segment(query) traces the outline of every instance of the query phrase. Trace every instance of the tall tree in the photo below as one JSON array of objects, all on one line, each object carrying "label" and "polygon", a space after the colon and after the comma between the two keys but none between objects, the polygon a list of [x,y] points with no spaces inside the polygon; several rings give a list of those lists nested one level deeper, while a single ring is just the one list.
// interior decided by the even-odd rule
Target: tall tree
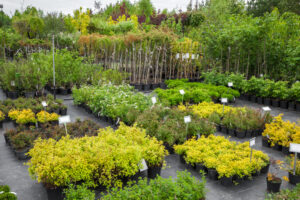
[{"label": "tall tree", "polygon": [[150,18],[154,11],[154,8],[150,0],[140,0],[138,3],[138,7],[139,13],[140,15],[144,15],[146,18],[146,22],[148,23],[150,22]]}]

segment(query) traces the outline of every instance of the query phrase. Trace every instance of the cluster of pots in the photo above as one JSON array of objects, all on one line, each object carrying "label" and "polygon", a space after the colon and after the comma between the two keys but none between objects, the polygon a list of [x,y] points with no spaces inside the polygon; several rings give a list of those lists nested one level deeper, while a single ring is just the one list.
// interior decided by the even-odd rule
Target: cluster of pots
[{"label": "cluster of pots", "polygon": [[57,94],[64,95],[72,94],[72,90],[71,87],[67,88],[63,87],[59,87],[54,89],[55,88],[47,85],[46,84],[45,89],[46,89],[52,93],[53,94],[55,90],[56,95]]},{"label": "cluster of pots", "polygon": [[4,92],[7,98],[14,99],[18,99],[16,98],[23,97],[30,98],[39,97],[43,96],[43,93],[39,91],[26,91],[22,92],[18,91],[10,91],[4,90]]},{"label": "cluster of pots", "polygon": [[[184,156],[182,155],[180,155],[180,162],[186,165],[187,167],[187,168],[195,170],[198,172],[201,170],[205,172],[207,174],[208,178],[212,180],[217,181],[219,180],[221,184],[222,185],[227,187],[232,186],[236,183],[239,184],[243,183],[245,181],[250,180],[248,176],[240,177],[237,175],[236,175],[229,177],[223,177],[219,178],[219,175],[216,169],[210,168],[208,168],[204,165],[200,163],[194,164],[189,164],[184,160]],[[261,174],[265,174],[268,172],[270,164],[268,164],[259,171],[257,171],[254,173],[252,173],[252,176],[258,176]]]},{"label": "cluster of pots", "polygon": [[262,104],[268,106],[279,107],[284,109],[288,109],[292,111],[296,111],[300,112],[300,102],[298,101],[294,101],[282,100],[274,98],[270,98],[258,97],[255,95],[245,94],[241,94],[240,99],[250,101],[254,103]]},{"label": "cluster of pots", "polygon": [[259,136],[261,135],[263,131],[262,129],[252,130],[244,130],[232,129],[225,127],[227,126],[222,125],[218,125],[217,128],[217,130],[225,134],[239,138],[249,138]]}]

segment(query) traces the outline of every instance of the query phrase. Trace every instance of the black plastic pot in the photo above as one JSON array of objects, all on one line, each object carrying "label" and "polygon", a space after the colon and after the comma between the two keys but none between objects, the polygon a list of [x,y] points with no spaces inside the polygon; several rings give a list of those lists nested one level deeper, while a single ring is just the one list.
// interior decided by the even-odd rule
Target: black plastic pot
[{"label": "black plastic pot", "polygon": [[280,105],[280,101],[276,99],[272,99],[272,106],[277,107],[281,106]]},{"label": "black plastic pot", "polygon": [[216,125],[217,131],[221,132],[221,125]]},{"label": "black plastic pot", "polygon": [[14,91],[11,91],[7,92],[7,97],[11,99],[17,99],[19,95],[18,92]]},{"label": "black plastic pot", "polygon": [[254,95],[252,95],[250,100],[252,101],[250,102],[256,103],[257,101],[257,97]]},{"label": "black plastic pot", "polygon": [[11,145],[10,140],[8,136],[9,135],[4,134],[4,136],[6,144],[10,146]]},{"label": "black plastic pot", "polygon": [[296,111],[300,112],[300,102],[298,101],[296,101]]},{"label": "black plastic pot", "polygon": [[288,110],[294,111],[296,109],[296,105],[294,101],[290,101],[288,104]]},{"label": "black plastic pot", "polygon": [[236,174],[233,178],[233,182],[238,183],[236,184],[241,184],[244,180],[245,179],[237,175]]},{"label": "black plastic pot", "polygon": [[246,131],[244,130],[245,131],[237,130],[236,131],[236,137],[240,138],[244,138],[246,135]]},{"label": "black plastic pot", "polygon": [[142,89],[143,85],[141,84],[134,84],[135,89],[139,91],[142,91],[143,87]]},{"label": "black plastic pot", "polygon": [[149,91],[151,86],[150,84],[143,84],[142,90],[145,91]]},{"label": "black plastic pot", "polygon": [[33,91],[30,91],[32,92],[24,92],[25,97],[28,98],[34,98],[35,97],[35,93],[37,92]]},{"label": "black plastic pot", "polygon": [[208,173],[207,173],[209,178],[213,180],[218,180],[218,171],[217,173],[216,169],[210,168],[208,169]]},{"label": "black plastic pot", "polygon": [[167,85],[163,82],[161,83],[160,84],[160,88],[163,89],[167,89]]},{"label": "black plastic pot", "polygon": [[149,167],[148,170],[148,178],[153,179],[160,175],[161,173],[162,166],[157,166],[153,167]]},{"label": "black plastic pot", "polygon": [[285,155],[290,155],[289,148],[289,147],[282,146],[282,153]]},{"label": "black plastic pot", "polygon": [[271,106],[272,103],[270,102],[272,102],[270,98],[264,98],[264,100],[263,104],[269,106]]},{"label": "black plastic pot", "polygon": [[228,130],[226,126],[221,125],[221,132],[225,134],[228,134]]},{"label": "black plastic pot", "polygon": [[251,99],[251,95],[247,94],[244,94],[245,98],[246,101],[250,101]]},{"label": "black plastic pot", "polygon": [[252,137],[252,132],[254,131],[250,130],[246,130],[246,136],[244,136],[248,138]]},{"label": "black plastic pot", "polygon": [[278,151],[282,151],[282,146],[278,144],[276,144],[271,148]]},{"label": "black plastic pot", "polygon": [[164,143],[165,148],[168,150],[169,154],[174,154],[174,149],[172,145],[171,147],[168,143]]},{"label": "black plastic pot", "polygon": [[3,128],[3,121],[0,121],[0,128]]},{"label": "black plastic pot", "polygon": [[293,173],[289,172],[289,181],[290,183],[295,185],[299,183],[300,183],[300,175],[293,175]]},{"label": "black plastic pot", "polygon": [[[60,108],[60,115],[67,115],[67,108]],[[90,112],[91,114],[91,109]]]},{"label": "black plastic pot", "polygon": [[262,136],[262,146],[266,147],[270,147],[270,143],[271,143],[269,139],[270,138],[268,138],[264,136]]},{"label": "black plastic pot", "polygon": [[270,170],[269,169],[270,164],[267,165],[261,169],[261,173],[266,173]]},{"label": "black plastic pot", "polygon": [[50,121],[51,125],[55,125],[53,126],[58,125],[59,125],[59,121],[57,120],[55,121]]},{"label": "black plastic pot", "polygon": [[280,191],[280,188],[282,181],[281,179],[278,179],[278,181],[269,181],[267,177],[266,176],[267,186],[267,191],[269,192],[276,193]]},{"label": "black plastic pot", "polygon": [[228,128],[228,134],[231,136],[235,137],[236,135],[236,131],[233,129]]},{"label": "black plastic pot", "polygon": [[29,159],[29,156],[25,154],[28,153],[29,149],[30,148],[25,148],[27,149],[19,150],[14,150],[14,152],[16,156],[19,160],[24,160]]},{"label": "black plastic pot", "polygon": [[151,89],[154,90],[155,90],[155,89],[160,87],[160,84],[158,83],[154,83],[152,84],[151,85]]},{"label": "black plastic pot", "polygon": [[200,163],[196,163],[195,166],[195,170],[198,172],[201,170],[207,173],[208,171],[208,170],[204,164]]},{"label": "black plastic pot", "polygon": [[67,95],[68,93],[68,89],[64,88],[59,88],[58,93],[62,95]]},{"label": "black plastic pot", "polygon": [[288,107],[288,101],[284,100],[281,100],[280,103],[280,107],[284,109],[287,109]]},{"label": "black plastic pot", "polygon": [[232,186],[233,184],[233,177],[228,177],[230,178],[226,177],[222,177],[220,180],[222,185],[228,187],[228,186]]},{"label": "black plastic pot", "polygon": [[48,189],[46,188],[48,199],[49,200],[63,200],[64,198],[63,188],[61,187],[54,189]]},{"label": "black plastic pot", "polygon": [[178,157],[180,157],[180,161],[182,164],[186,164],[186,162],[184,158],[184,155],[182,154]]},{"label": "black plastic pot", "polygon": [[259,104],[263,104],[263,102],[264,98],[260,97],[257,97],[257,103]]}]

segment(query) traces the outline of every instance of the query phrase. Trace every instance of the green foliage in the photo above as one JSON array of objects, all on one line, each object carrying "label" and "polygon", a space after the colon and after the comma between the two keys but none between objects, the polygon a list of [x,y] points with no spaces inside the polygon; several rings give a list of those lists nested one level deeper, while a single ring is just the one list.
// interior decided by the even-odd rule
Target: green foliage
[{"label": "green foliage", "polygon": [[160,177],[160,176],[153,180],[150,180],[149,184],[147,184],[147,180],[140,180],[137,184],[120,189],[113,188],[110,193],[102,197],[101,200],[117,200],[121,199],[126,200],[141,200],[156,199],[165,200],[169,199],[188,200],[198,200],[205,199],[206,192],[205,187],[206,182],[205,180],[205,176],[203,176],[202,181],[199,181],[188,172],[186,170],[181,172],[177,172],[177,178],[175,181],[170,178],[165,179]]},{"label": "green foliage", "polygon": [[0,185],[0,200],[17,200],[17,196],[14,193],[10,192],[10,187],[7,185]]},{"label": "green foliage", "polygon": [[138,6],[138,12],[140,15],[144,15],[146,18],[146,22],[149,23],[150,21],[150,17],[152,14],[154,9],[152,4],[150,0],[139,0],[137,4]]},{"label": "green foliage", "polygon": [[72,184],[70,184],[68,188],[64,190],[65,196],[64,200],[94,200],[95,198],[95,194],[94,192],[89,190],[85,185],[79,185],[75,186]]},{"label": "green foliage", "polygon": [[292,189],[284,189],[282,190],[278,193],[270,193],[266,194],[265,200],[280,200],[284,199],[289,200],[298,200],[300,195],[300,184],[298,184]]}]

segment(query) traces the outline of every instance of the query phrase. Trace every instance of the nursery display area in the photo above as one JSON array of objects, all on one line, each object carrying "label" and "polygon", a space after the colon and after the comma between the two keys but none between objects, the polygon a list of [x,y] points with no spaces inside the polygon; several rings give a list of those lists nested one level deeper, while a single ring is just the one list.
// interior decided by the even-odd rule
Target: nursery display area
[{"label": "nursery display area", "polygon": [[0,200],[141,200],[245,200],[299,200],[300,195],[300,6],[296,1],[273,1],[261,0],[255,1],[223,0],[191,1],[184,10],[159,9],[149,0],[134,1],[122,0],[108,5],[102,5],[100,1],[95,1],[94,8],[89,9],[77,8],[72,14],[48,13],[33,6],[25,7],[10,15],[2,10],[6,5],[0,4],[0,194]]}]

